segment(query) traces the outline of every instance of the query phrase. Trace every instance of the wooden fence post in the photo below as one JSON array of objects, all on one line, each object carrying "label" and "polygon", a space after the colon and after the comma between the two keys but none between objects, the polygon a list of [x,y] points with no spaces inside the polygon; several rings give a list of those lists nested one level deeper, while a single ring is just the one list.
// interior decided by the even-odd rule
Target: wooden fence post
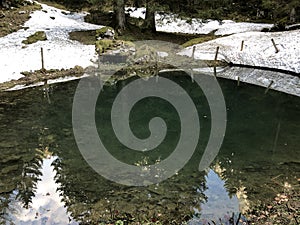
[{"label": "wooden fence post", "polygon": [[241,43],[241,47],[240,51],[243,51],[244,45],[244,41],[243,39]]},{"label": "wooden fence post", "polygon": [[215,78],[217,78],[217,70],[215,65],[213,68]]},{"label": "wooden fence post", "polygon": [[195,54],[196,46],[193,46],[192,57],[193,61],[195,58]]},{"label": "wooden fence post", "polygon": [[213,60],[217,61],[217,59],[219,51],[219,46],[216,48],[215,59]]},{"label": "wooden fence post", "polygon": [[41,60],[42,66],[42,70],[45,70],[44,63],[44,58],[43,49],[41,46]]},{"label": "wooden fence post", "polygon": [[279,51],[279,50],[276,45],[274,39],[271,39],[272,42],[275,49],[275,53],[278,53]]},{"label": "wooden fence post", "polygon": [[267,93],[274,82],[273,80],[272,80],[265,91],[265,95]]}]

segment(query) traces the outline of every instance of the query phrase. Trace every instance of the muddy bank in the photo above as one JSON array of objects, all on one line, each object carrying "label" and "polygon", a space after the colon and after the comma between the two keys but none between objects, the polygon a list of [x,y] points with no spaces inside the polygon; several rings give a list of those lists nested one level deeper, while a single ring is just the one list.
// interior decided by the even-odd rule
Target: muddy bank
[{"label": "muddy bank", "polygon": [[65,69],[57,70],[59,69],[43,70],[44,69],[34,71],[32,72],[22,72],[23,77],[17,80],[12,80],[7,82],[1,83],[0,84],[0,91],[6,91],[18,85],[19,86],[23,86],[25,87],[29,85],[37,84],[40,82],[44,82],[42,83],[47,84],[47,81],[59,78],[68,77],[79,77],[83,75],[84,74],[84,70],[83,68],[79,66],[75,66],[74,68],[69,69]]}]

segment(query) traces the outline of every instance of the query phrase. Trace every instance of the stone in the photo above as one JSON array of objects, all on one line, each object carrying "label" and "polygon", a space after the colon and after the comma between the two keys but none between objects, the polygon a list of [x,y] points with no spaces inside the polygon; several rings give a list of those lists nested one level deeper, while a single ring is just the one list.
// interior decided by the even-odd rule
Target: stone
[{"label": "stone", "polygon": [[100,29],[96,30],[96,38],[97,40],[106,39],[114,40],[115,38],[115,32],[113,28],[107,26],[105,27],[104,27]]}]

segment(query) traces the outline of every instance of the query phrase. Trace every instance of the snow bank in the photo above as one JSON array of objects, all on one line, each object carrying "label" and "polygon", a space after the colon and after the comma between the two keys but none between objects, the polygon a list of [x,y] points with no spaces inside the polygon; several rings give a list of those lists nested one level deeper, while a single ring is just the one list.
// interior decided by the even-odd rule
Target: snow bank
[{"label": "snow bank", "polygon": [[[270,89],[276,90],[282,92],[293,95],[300,96],[300,78],[295,76],[277,72],[261,70],[250,68],[245,68],[229,67],[227,68],[217,68],[217,72],[216,76],[237,81],[239,77],[240,83],[247,83],[256,85],[267,88],[271,83]],[[213,76],[215,75],[212,68],[207,69],[200,68],[202,69],[196,69],[196,71]]]},{"label": "snow bank", "polygon": [[[103,27],[83,22],[85,14],[83,13],[71,13],[42,4],[42,10],[31,13],[31,19],[25,23],[24,27],[29,27],[29,29],[22,29],[17,32],[8,35],[0,39],[0,44],[1,48],[0,57],[1,64],[0,65],[0,82],[4,82],[13,79],[18,79],[23,76],[19,72],[26,71],[36,70],[41,68],[41,59],[40,50],[43,46],[44,52],[45,69],[53,69],[70,68],[79,65],[85,67],[92,65],[91,59],[95,57],[94,45],[84,45],[76,41],[69,40],[68,33],[77,30],[91,30]],[[21,43],[27,37],[36,32],[37,31],[45,31],[47,36],[48,41],[38,42],[27,46]]]},{"label": "snow bank", "polygon": [[162,14],[156,14],[156,27],[158,31],[171,32],[185,33],[190,34],[207,34],[215,31],[214,34],[217,35],[226,35],[250,31],[260,31],[264,28],[270,28],[274,25],[270,24],[247,23],[245,22],[241,23],[237,23],[233,21],[229,20],[218,21],[214,20],[209,20],[205,21],[201,19],[195,19],[195,18],[188,20],[179,18],[179,17],[173,14],[168,15]]},{"label": "snow bank", "polygon": [[[295,31],[278,32],[274,33],[254,32],[247,32],[216,39],[211,41],[196,45],[195,59],[199,59],[212,59],[217,47],[219,46],[219,59],[224,59],[233,63],[257,66],[262,66],[287,70],[300,73],[300,30],[293,30]],[[191,46],[180,52],[181,55],[185,55],[192,56],[192,46]],[[273,39],[279,51],[277,54],[275,48],[273,45],[271,39]],[[241,44],[244,40],[244,46],[241,52]],[[209,58],[206,56],[210,54]]]},{"label": "snow bank", "polygon": [[[1,72],[0,77],[0,82],[3,82],[22,77],[20,72],[41,69],[41,63],[40,50],[43,46],[44,52],[45,69],[54,69],[69,68],[79,65],[85,67],[93,65],[92,61],[96,61],[96,57],[93,45],[84,45],[78,42],[69,39],[68,33],[77,30],[88,30],[97,29],[103,27],[84,22],[84,13],[72,13],[42,4],[43,10],[36,11],[31,15],[31,19],[23,26],[29,29],[22,29],[17,32],[8,35],[0,39],[0,44],[1,48],[0,57],[1,62],[0,67]],[[216,48],[220,47],[218,59],[223,59],[234,63],[269,67],[283,69],[300,73],[300,48],[300,30],[274,33],[252,32],[258,31],[264,28],[271,28],[271,24],[237,23],[229,20],[219,21],[210,20],[204,21],[200,19],[183,19],[174,14],[157,13],[156,18],[157,30],[169,32],[176,32],[200,34],[205,34],[215,31],[216,35],[234,34],[232,35],[196,45],[195,59],[214,59]],[[278,78],[271,76],[274,73],[259,75],[254,69],[252,72],[246,71],[251,75],[243,77],[243,81],[263,86],[268,86],[271,80],[275,81],[272,88],[288,93],[299,95],[299,79],[292,76],[280,74]],[[24,45],[20,42],[37,31],[45,31],[48,39],[47,41],[39,42],[29,45]],[[145,8],[133,9],[135,8],[127,8],[128,12],[131,16],[145,18]],[[242,69],[224,71],[234,71],[232,72],[220,73],[220,75],[233,80],[240,73],[235,71]],[[188,47],[178,54],[192,56],[192,47]],[[271,40],[273,38],[279,51],[277,54],[273,45]],[[244,41],[244,47],[241,52],[241,42]]]},{"label": "snow bank", "polygon": [[[179,15],[170,13],[165,13],[159,12],[155,14],[156,26],[157,31],[160,31],[174,33],[200,34],[206,34],[210,33],[214,31],[216,35],[226,35],[250,31],[260,31],[264,28],[270,28],[274,26],[270,24],[248,23],[244,22],[237,23],[231,20],[225,20],[221,21],[213,20],[204,20],[195,18],[187,19],[182,19]],[[132,17],[145,19],[146,8],[141,8],[127,7],[126,12]]]}]

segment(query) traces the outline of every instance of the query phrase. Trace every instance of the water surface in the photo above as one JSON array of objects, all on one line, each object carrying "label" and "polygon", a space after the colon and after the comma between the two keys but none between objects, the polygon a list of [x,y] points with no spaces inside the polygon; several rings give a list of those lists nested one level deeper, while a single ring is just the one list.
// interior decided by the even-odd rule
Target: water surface
[{"label": "water surface", "polygon": [[[299,120],[300,98],[270,90],[266,95],[264,88],[243,84],[237,88],[236,82],[218,79],[225,98],[227,110],[227,128],[223,144],[217,156],[207,171],[198,171],[199,163],[209,137],[211,117],[206,98],[201,90],[191,78],[182,74],[164,74],[164,76],[180,84],[191,97],[197,108],[201,126],[200,137],[195,153],[186,166],[175,175],[159,184],[145,187],[130,187],[117,184],[107,180],[98,174],[85,162],[78,149],[73,135],[72,124],[72,106],[73,98],[78,81],[12,92],[0,93],[0,221],[5,224],[70,224],[96,224],[125,219],[132,222],[143,221],[161,221],[169,225],[171,220],[180,223],[187,220],[191,224],[203,224],[208,220],[221,218],[225,225],[232,213],[244,213],[257,203],[270,201],[288,186],[299,188],[297,180],[300,176]],[[144,153],[132,151],[118,141],[112,130],[110,110],[117,93],[136,77],[125,81],[121,81],[113,86],[105,86],[99,97],[96,110],[96,119],[99,135],[114,157],[124,162],[134,165],[148,165],[165,159],[172,151],[177,144],[180,133],[180,118],[171,104],[158,98],[147,98],[139,102],[132,110],[129,123],[136,137],[144,138],[149,135],[148,124],[150,119],[156,116],[163,117],[168,127],[168,132],[162,144],[152,151]],[[165,90],[178,97],[183,94]]]}]

